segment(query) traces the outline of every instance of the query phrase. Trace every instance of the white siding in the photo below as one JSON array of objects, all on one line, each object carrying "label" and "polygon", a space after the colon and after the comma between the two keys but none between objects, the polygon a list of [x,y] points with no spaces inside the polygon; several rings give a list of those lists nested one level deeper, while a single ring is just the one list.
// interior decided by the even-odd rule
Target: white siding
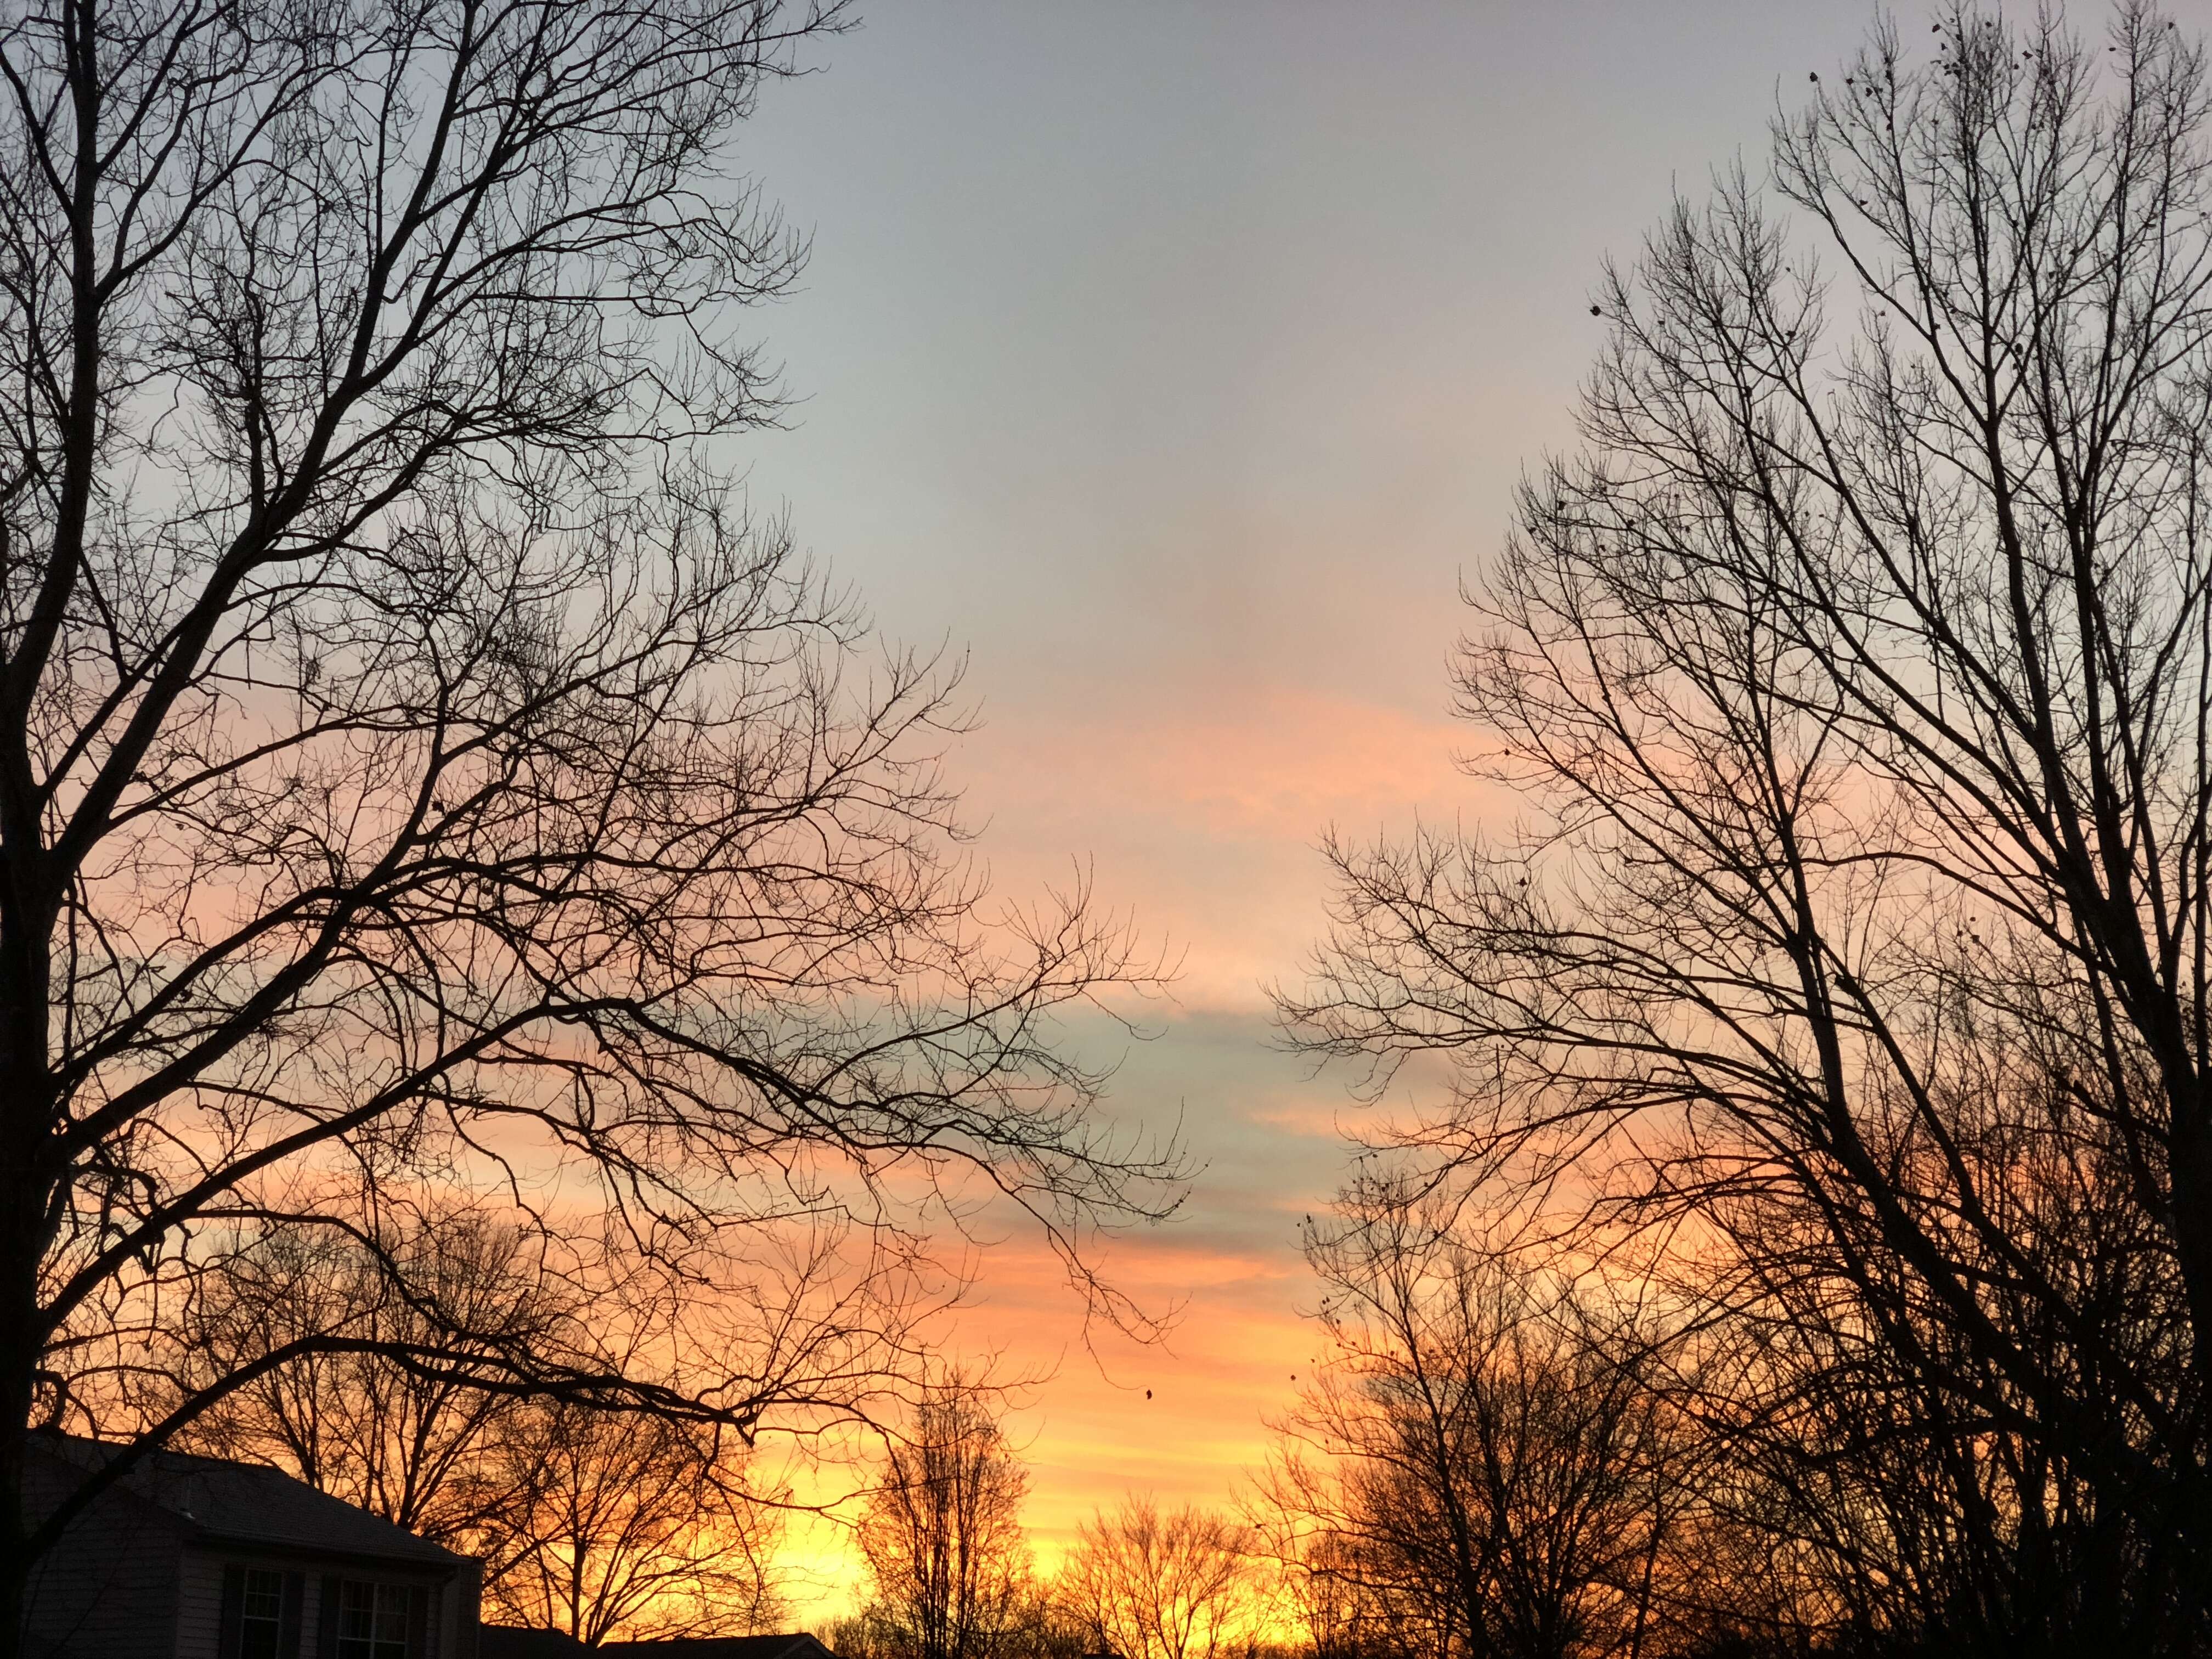
[{"label": "white siding", "polygon": [[179,1575],[173,1659],[216,1659],[219,1644],[223,1561],[193,1549],[185,1551]]},{"label": "white siding", "polygon": [[[431,1594],[420,1659],[476,1659],[477,1568],[471,1561],[451,1573],[422,1560],[342,1557],[288,1548],[276,1540],[203,1540],[189,1519],[126,1488],[108,1492],[74,1522],[33,1573],[25,1628],[30,1659],[220,1659],[225,1570],[231,1565],[280,1571],[301,1577],[298,1659],[318,1659],[324,1576],[424,1586]],[[50,1511],[84,1480],[85,1470],[58,1457],[37,1452],[26,1462],[26,1510],[33,1519]]]}]

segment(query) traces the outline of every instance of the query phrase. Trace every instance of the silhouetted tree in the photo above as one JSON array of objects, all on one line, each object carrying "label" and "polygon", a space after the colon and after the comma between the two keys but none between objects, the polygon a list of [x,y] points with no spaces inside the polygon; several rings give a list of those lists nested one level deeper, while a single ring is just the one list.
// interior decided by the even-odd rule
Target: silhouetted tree
[{"label": "silhouetted tree", "polygon": [[1077,1543],[1062,1565],[1054,1593],[1079,1625],[1091,1632],[1098,1650],[1128,1659],[1208,1659],[1249,1643],[1254,1597],[1252,1541],[1244,1528],[1227,1516],[1188,1505],[1164,1513],[1151,1497],[1131,1494],[1111,1511],[1098,1511],[1079,1526]]},{"label": "silhouetted tree", "polygon": [[2207,1397],[2212,1340],[2212,568],[2203,530],[2212,405],[2212,185],[2202,50],[2146,8],[2126,6],[2097,46],[1963,9],[1944,12],[1922,51],[1890,27],[1775,133],[1772,191],[1728,178],[1708,205],[1680,204],[1601,296],[1611,336],[1582,407],[1585,447],[1523,486],[1515,534],[1474,598],[1483,621],[1457,659],[1462,710],[1486,730],[1481,769],[1515,784],[1536,815],[1516,839],[1335,848],[1343,896],[1318,981],[1285,1006],[1313,1048],[1379,1061],[1437,1048],[1458,1058],[1456,1098],[1407,1137],[1431,1164],[1576,1249],[1638,1249],[1730,1328],[1711,1374],[1731,1385],[1710,1409],[1743,1436],[1784,1567],[1827,1584],[1839,1640],[1973,1650],[2192,1652],[2210,1638]]},{"label": "silhouetted tree", "polygon": [[757,1492],[746,1486],[744,1461],[715,1428],[656,1417],[628,1418],[553,1400],[526,1405],[502,1420],[483,1478],[491,1502],[463,1546],[483,1559],[486,1615],[503,1622],[564,1632],[590,1646],[606,1641],[748,1634],[775,1627],[786,1611],[772,1555],[781,1534],[781,1492]]},{"label": "silhouetted tree", "polygon": [[1030,1549],[1019,1517],[1029,1480],[992,1411],[992,1397],[983,1387],[956,1370],[923,1390],[904,1431],[888,1443],[880,1484],[867,1498],[858,1534],[873,1595],[861,1622],[872,1649],[897,1659],[991,1659],[1012,1650],[1035,1614]]},{"label": "silhouetted tree", "polygon": [[1691,1447],[1662,1391],[1663,1342],[1631,1320],[1604,1320],[1574,1289],[1453,1238],[1441,1207],[1393,1181],[1370,1176],[1346,1193],[1334,1218],[1309,1230],[1307,1255],[1326,1291],[1320,1316],[1328,1342],[1321,1370],[1281,1426],[1285,1447],[1261,1488],[1265,1528],[1323,1631],[1316,1639],[1351,1650],[1449,1659],[1485,1655],[1539,1659],[1680,1650],[1680,1611],[1668,1604],[1682,1514],[1692,1507]]},{"label": "silhouetted tree", "polygon": [[771,1563],[785,1495],[751,1490],[743,1446],[699,1425],[481,1389],[449,1370],[412,1367],[392,1354],[519,1348],[604,1374],[647,1376],[651,1362],[607,1354],[600,1342],[611,1322],[546,1266],[546,1240],[468,1210],[396,1218],[407,1230],[388,1247],[405,1264],[396,1282],[433,1291],[441,1316],[434,1324],[397,1295],[375,1253],[344,1237],[274,1230],[204,1279],[183,1337],[216,1376],[248,1358],[290,1348],[301,1336],[362,1337],[367,1346],[331,1352],[312,1349],[226,1395],[180,1437],[192,1449],[276,1464],[323,1491],[484,1561],[484,1601],[492,1617],[568,1632],[592,1645],[612,1638],[748,1633],[780,1617],[781,1605]]},{"label": "silhouetted tree", "polygon": [[576,1298],[569,1287],[545,1272],[538,1237],[466,1210],[408,1218],[408,1232],[392,1247],[404,1263],[398,1282],[428,1287],[441,1312],[436,1322],[398,1297],[374,1257],[344,1237],[270,1228],[208,1281],[181,1335],[214,1377],[319,1336],[360,1336],[368,1346],[334,1352],[313,1349],[226,1395],[180,1438],[190,1449],[280,1466],[313,1486],[430,1539],[457,1547],[507,1500],[490,1474],[501,1429],[515,1421],[523,1404],[515,1395],[476,1389],[451,1370],[414,1369],[387,1356],[390,1350],[511,1346],[548,1354],[577,1346]]},{"label": "silhouetted tree", "polygon": [[[808,38],[840,22],[836,0],[61,0],[0,13],[0,1655],[15,1651],[24,1575],[102,1483],[264,1376],[315,1356],[376,1352],[417,1375],[755,1431],[781,1413],[848,1410],[911,1360],[899,1300],[930,1268],[916,1182],[975,1172],[1035,1215],[1088,1293],[1087,1231],[1169,1206],[1174,1161],[1106,1139],[1088,1112],[1097,1079],[1066,1057],[1052,1012],[1130,975],[1124,932],[1073,898],[1005,916],[986,908],[932,757],[948,722],[949,678],[927,661],[875,652],[860,614],[735,496],[704,446],[774,415],[770,372],[732,330],[738,309],[787,285],[803,250],[732,170],[732,133]],[[373,1218],[422,1194],[459,1208],[477,1200],[586,1258],[562,1270],[645,1297],[657,1339],[608,1345],[651,1363],[635,1376],[481,1334]],[[214,1375],[178,1340],[192,1299],[277,1233],[352,1237],[419,1327],[304,1330]],[[131,1440],[57,1510],[26,1520],[18,1502],[26,1434],[41,1421]]]}]

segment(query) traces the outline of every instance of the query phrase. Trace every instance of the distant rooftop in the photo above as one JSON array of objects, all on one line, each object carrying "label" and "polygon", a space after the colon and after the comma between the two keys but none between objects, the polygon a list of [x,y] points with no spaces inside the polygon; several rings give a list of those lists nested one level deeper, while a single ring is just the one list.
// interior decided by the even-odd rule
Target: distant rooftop
[{"label": "distant rooftop", "polygon": [[719,1638],[678,1638],[651,1641],[604,1644],[598,1652],[618,1659],[824,1659],[830,1650],[811,1634],[804,1632]]},{"label": "distant rooftop", "polygon": [[829,1650],[810,1633],[804,1632],[729,1637],[673,1638],[644,1641],[605,1643],[594,1650],[561,1632],[520,1626],[483,1625],[479,1631],[479,1659],[579,1659],[579,1656],[595,1655],[600,1659],[831,1659]]}]

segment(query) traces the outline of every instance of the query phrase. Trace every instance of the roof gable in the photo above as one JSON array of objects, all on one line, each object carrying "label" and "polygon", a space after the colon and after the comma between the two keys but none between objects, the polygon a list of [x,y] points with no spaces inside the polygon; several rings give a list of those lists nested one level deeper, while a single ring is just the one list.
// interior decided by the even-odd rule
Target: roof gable
[{"label": "roof gable", "polygon": [[[270,1467],[164,1451],[148,1455],[124,1474],[117,1484],[121,1492],[177,1518],[197,1540],[385,1559],[422,1567],[453,1567],[466,1559]],[[126,1449],[116,1443],[43,1431],[32,1437],[31,1446],[55,1463],[89,1474]]]}]

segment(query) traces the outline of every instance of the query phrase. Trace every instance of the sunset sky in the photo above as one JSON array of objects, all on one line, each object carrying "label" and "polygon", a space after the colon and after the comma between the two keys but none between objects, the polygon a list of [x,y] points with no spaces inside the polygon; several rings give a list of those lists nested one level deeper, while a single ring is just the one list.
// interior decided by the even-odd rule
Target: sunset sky
[{"label": "sunset sky", "polygon": [[1322,924],[1327,882],[1314,843],[1329,824],[1363,836],[1430,820],[1501,823],[1512,809],[1455,774],[1444,662],[1462,617],[1456,586],[1498,544],[1521,469],[1570,439],[1571,398],[1602,337],[1588,302],[1607,255],[1627,258],[1676,189],[1695,193],[1737,154],[1762,167],[1767,120],[1852,49],[1875,14],[1868,5],[1526,0],[1522,3],[876,0],[861,30],[828,45],[821,74],[772,92],[741,160],[816,241],[804,292],[757,319],[803,402],[792,430],[746,443],[755,501],[788,506],[799,539],[862,591],[888,635],[964,651],[983,725],[953,757],[999,888],[1016,896],[1091,864],[1098,892],[1184,963],[1157,1041],[1131,1048],[1114,1091],[1118,1113],[1182,1129],[1205,1169],[1180,1219],[1115,1249],[1116,1282],[1154,1305],[1188,1299],[1167,1346],[1084,1348],[1079,1310],[1034,1239],[1015,1232],[982,1253],[981,1284],[947,1346],[1054,1374],[1013,1420],[1033,1471],[1030,1522],[1048,1560],[1082,1515],[1127,1491],[1229,1504],[1314,1351],[1295,1229],[1340,1177],[1346,1085],[1273,1049],[1263,982],[1296,975]]}]

